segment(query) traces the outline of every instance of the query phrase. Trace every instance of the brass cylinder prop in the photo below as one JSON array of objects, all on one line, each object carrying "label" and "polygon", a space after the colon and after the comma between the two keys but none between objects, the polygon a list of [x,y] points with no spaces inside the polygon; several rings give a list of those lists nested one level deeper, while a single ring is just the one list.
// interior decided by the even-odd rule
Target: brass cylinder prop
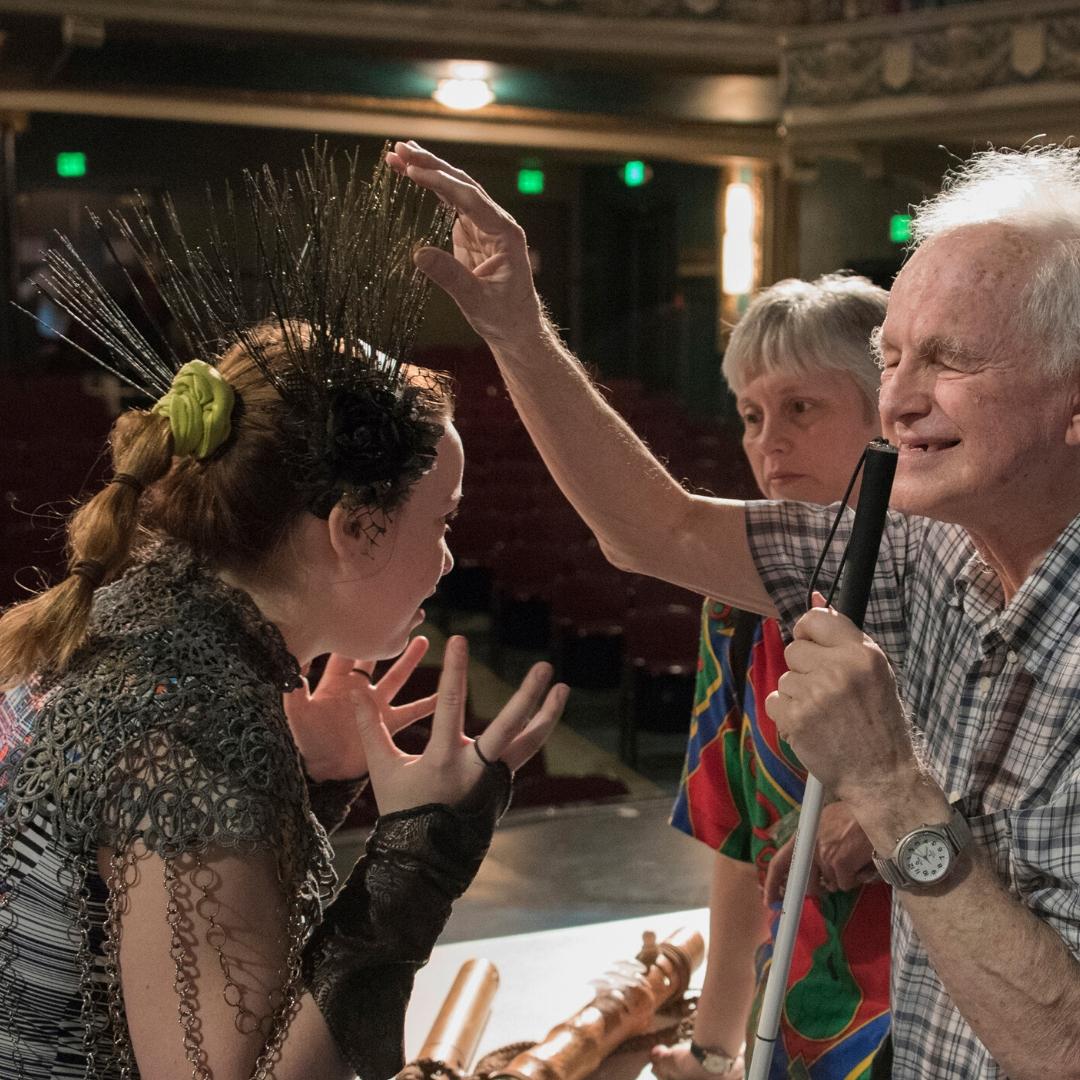
[{"label": "brass cylinder prop", "polygon": [[466,1073],[489,1017],[493,999],[500,983],[497,968],[487,959],[472,958],[462,965],[418,1055],[418,1060],[440,1061],[460,1073]]},{"label": "brass cylinder prop", "polygon": [[705,949],[703,936],[696,931],[680,928],[655,946],[648,938],[637,960],[647,964],[646,976],[656,998],[655,1011],[682,995],[687,990],[692,973],[704,960]]},{"label": "brass cylinder prop", "polygon": [[649,1031],[655,1011],[687,990],[692,971],[704,960],[705,947],[702,936],[695,931],[680,929],[658,944],[651,933],[645,936],[645,944],[633,965],[625,964],[605,977],[592,1001],[564,1022],[552,1029],[540,1043],[518,1055],[496,1075],[500,1080],[583,1080],[595,1071],[607,1056],[628,1038]]}]

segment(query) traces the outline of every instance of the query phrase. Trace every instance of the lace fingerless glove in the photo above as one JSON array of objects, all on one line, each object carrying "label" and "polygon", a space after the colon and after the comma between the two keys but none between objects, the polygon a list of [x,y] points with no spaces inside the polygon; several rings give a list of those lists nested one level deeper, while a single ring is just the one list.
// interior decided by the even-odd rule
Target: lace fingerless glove
[{"label": "lace fingerless glove", "polygon": [[368,841],[367,849],[305,948],[304,965],[307,985],[324,1016],[340,1052],[362,1080],[387,1080],[404,1066],[404,1018],[416,971],[425,963],[450,914],[453,901],[463,894],[473,879],[489,847],[494,827],[509,803],[513,779],[503,762],[488,765],[468,798],[456,807],[428,804],[380,817]]},{"label": "lace fingerless glove", "polygon": [[314,781],[304,772],[311,807],[313,814],[329,835],[336,831],[345,821],[353,804],[367,786],[368,780],[366,775],[356,779]]}]

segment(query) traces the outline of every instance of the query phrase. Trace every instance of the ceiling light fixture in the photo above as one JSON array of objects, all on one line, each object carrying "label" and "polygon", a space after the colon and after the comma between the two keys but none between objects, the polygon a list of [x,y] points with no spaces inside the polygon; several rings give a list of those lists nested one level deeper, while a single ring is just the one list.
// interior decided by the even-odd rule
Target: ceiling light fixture
[{"label": "ceiling light fixture", "polygon": [[451,64],[449,77],[439,79],[433,98],[445,107],[460,111],[467,111],[482,108],[496,99],[488,77],[489,69],[487,64],[479,62],[458,61]]}]

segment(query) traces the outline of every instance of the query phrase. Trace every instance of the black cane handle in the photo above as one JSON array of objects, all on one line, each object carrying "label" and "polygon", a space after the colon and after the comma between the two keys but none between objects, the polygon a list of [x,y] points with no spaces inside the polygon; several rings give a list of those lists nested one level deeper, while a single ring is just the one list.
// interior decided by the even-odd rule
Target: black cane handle
[{"label": "black cane handle", "polygon": [[836,608],[861,629],[868,602],[885,522],[885,518],[898,458],[898,449],[883,439],[875,439],[867,446],[860,491],[846,557]]}]

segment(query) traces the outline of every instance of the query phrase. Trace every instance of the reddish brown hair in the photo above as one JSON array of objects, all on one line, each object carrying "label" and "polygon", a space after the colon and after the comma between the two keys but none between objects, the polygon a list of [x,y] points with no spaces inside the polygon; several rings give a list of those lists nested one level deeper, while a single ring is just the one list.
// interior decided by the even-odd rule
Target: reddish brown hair
[{"label": "reddish brown hair", "polygon": [[[305,497],[289,473],[286,441],[293,436],[284,403],[242,347],[234,346],[218,359],[216,366],[237,395],[228,441],[208,459],[175,458],[168,418],[145,410],[128,410],[115,421],[109,439],[113,472],[134,478],[144,489],[143,493],[129,483],[110,483],[79,507],[69,521],[67,535],[68,577],[57,585],[9,609],[0,619],[0,688],[13,686],[35,673],[64,667],[85,639],[95,587],[117,577],[128,564],[140,534],[160,534],[183,541],[202,559],[219,569],[258,571],[284,540],[298,516],[306,509]],[[447,420],[451,409],[450,392],[440,380],[425,380],[424,400],[428,419]],[[265,329],[264,350],[282,341],[277,328]]]}]

